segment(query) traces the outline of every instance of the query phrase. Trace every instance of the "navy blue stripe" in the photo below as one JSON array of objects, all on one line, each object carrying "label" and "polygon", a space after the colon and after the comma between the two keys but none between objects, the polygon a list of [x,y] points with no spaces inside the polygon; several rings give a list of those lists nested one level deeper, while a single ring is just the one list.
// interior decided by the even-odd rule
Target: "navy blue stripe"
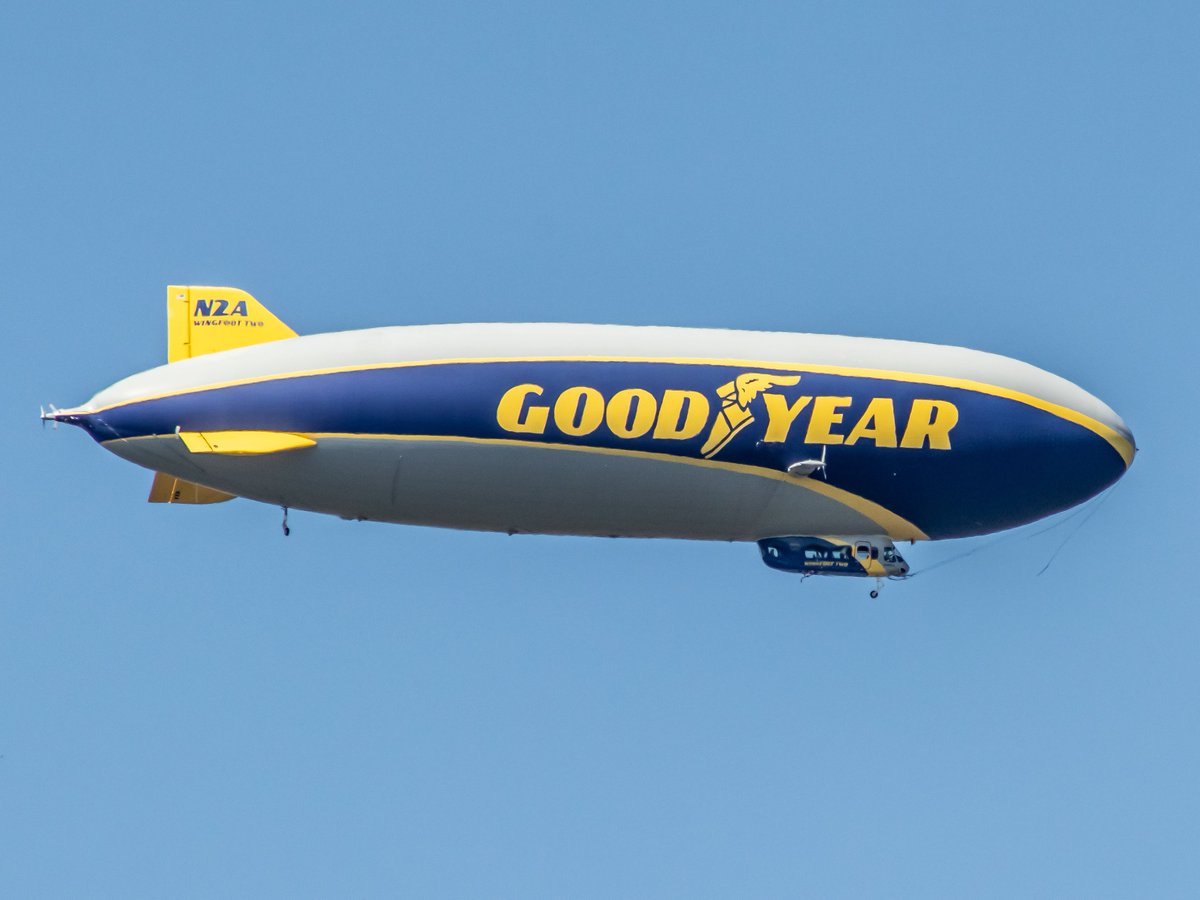
[{"label": "navy blue stripe", "polygon": [[[311,375],[214,389],[131,404],[88,417],[84,424],[98,440],[188,431],[267,430],[313,433],[409,434],[516,440],[643,451],[697,459],[710,427],[689,440],[621,439],[604,425],[582,438],[561,433],[550,416],[544,435],[516,434],[502,429],[496,419],[497,404],[507,388],[529,381],[545,388],[533,401],[546,406],[565,388],[580,385],[596,388],[607,398],[626,388],[643,388],[660,399],[665,389],[695,390],[710,399],[711,419],[722,404],[715,390],[748,369],[721,365],[614,362],[501,362],[430,365]],[[922,528],[931,537],[960,536],[1011,527],[1069,507],[1103,490],[1124,473],[1124,462],[1109,443],[1089,429],[1017,401],[958,388],[853,376],[805,373],[798,385],[770,389],[787,397],[834,395],[854,398],[836,432],[847,435],[873,397],[893,398],[900,435],[915,399],[950,401],[960,412],[950,450],[875,447],[871,441],[828,448],[828,483],[876,502]],[[796,421],[785,444],[762,444],[768,418],[761,395],[748,406],[755,418],[713,459],[781,471],[800,459],[820,456],[822,447],[803,445],[811,405]]]}]

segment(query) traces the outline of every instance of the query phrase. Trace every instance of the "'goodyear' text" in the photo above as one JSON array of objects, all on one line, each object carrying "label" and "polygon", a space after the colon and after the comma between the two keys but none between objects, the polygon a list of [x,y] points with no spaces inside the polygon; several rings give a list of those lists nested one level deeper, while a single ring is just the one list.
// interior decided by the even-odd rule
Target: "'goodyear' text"
[{"label": "'goodyear' text", "polygon": [[860,412],[848,418],[855,404],[852,396],[804,395],[791,396],[767,389],[798,384],[802,376],[743,373],[715,390],[720,402],[715,413],[708,397],[697,390],[667,389],[656,394],[643,388],[624,388],[607,397],[594,387],[573,385],[548,398],[542,385],[531,383],[516,384],[503,393],[496,408],[496,421],[505,431],[516,434],[544,435],[550,426],[566,437],[585,437],[603,429],[618,439],[649,438],[666,441],[684,441],[708,432],[699,452],[706,457],[714,456],[763,411],[767,416],[761,439],[763,443],[783,443],[802,432],[804,444],[841,445],[872,444],[876,447],[951,450],[950,434],[960,418],[957,407],[947,400],[913,399],[905,417],[898,417],[895,400],[890,397],[872,397]]}]

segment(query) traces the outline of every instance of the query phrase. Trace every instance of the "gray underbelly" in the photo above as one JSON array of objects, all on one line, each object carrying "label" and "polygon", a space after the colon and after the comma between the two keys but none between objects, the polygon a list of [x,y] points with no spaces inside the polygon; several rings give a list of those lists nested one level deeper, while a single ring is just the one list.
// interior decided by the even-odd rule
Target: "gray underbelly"
[{"label": "gray underbelly", "polygon": [[503,532],[751,541],[774,535],[879,533],[881,524],[838,500],[792,480],[661,458],[598,453],[534,445],[321,436],[315,448],[257,456],[191,455],[174,435],[106,442],[107,449],[140,465],[254,500],[351,518],[441,527]]}]

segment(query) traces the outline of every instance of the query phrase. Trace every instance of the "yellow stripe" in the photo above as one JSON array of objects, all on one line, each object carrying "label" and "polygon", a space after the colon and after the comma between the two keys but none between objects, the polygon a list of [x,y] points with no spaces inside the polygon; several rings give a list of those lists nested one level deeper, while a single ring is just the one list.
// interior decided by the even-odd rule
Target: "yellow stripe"
[{"label": "yellow stripe", "polygon": [[[334,438],[340,439],[445,442],[517,447],[531,447],[605,455],[674,463],[706,468],[716,468],[741,474],[770,479],[805,488],[855,511],[878,525],[883,533],[895,540],[928,540],[929,536],[914,524],[877,503],[824,482],[807,478],[799,479],[782,472],[748,465],[709,459],[697,459],[643,451],[573,445],[512,439],[492,439],[460,436],[363,434],[357,433],[304,433],[308,438],[316,440]],[[139,440],[156,439],[175,435],[148,435],[114,440]]]},{"label": "yellow stripe", "polygon": [[604,362],[723,366],[857,377],[957,388],[1012,400],[1039,409],[1088,429],[1108,442],[1122,458],[1127,468],[1132,464],[1135,448],[1124,435],[1083,413],[1019,391],[963,378],[865,368],[731,359],[577,356],[457,358],[322,368],[218,382],[198,387],[152,395],[91,410],[98,412],[142,402],[243,385],[337,373],[443,365],[466,364],[559,362]]}]

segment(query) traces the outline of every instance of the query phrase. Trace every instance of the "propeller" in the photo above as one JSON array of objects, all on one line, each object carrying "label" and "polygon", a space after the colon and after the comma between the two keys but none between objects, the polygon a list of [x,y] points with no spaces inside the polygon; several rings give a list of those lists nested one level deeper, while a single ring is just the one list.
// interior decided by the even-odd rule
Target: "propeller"
[{"label": "propeller", "polygon": [[788,474],[797,477],[808,477],[819,470],[824,480],[828,481],[827,470],[827,453],[828,445],[823,445],[820,459],[807,459],[790,464],[787,469]]}]

